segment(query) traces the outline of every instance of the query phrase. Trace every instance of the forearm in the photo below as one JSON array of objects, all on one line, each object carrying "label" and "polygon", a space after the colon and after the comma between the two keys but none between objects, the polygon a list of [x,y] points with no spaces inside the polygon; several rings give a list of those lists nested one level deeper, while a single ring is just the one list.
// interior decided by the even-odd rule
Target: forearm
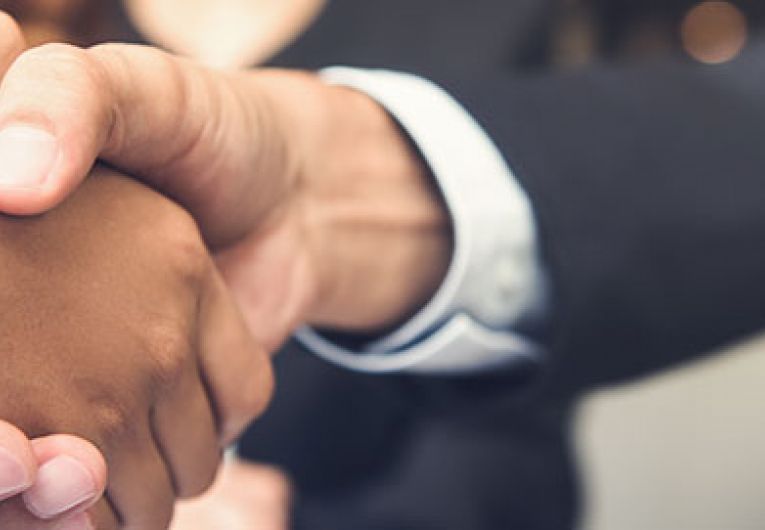
[{"label": "forearm", "polygon": [[361,331],[380,330],[394,325],[414,312],[434,293],[445,275],[451,257],[452,235],[447,211],[425,165],[398,126],[380,106],[368,97],[350,89],[327,86],[313,75],[275,71],[257,74],[286,137],[297,140],[298,150],[285,149],[288,167],[294,168],[297,190],[317,270],[315,296],[306,320],[313,325]]}]

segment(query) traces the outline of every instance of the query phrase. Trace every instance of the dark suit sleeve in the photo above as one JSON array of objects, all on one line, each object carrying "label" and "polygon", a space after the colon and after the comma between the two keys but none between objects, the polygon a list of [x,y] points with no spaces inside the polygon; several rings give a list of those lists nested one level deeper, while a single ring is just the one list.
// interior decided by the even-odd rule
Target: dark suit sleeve
[{"label": "dark suit sleeve", "polygon": [[619,68],[605,65],[578,73],[521,78],[505,74],[441,83],[474,114],[495,140],[532,199],[540,228],[545,256],[554,285],[551,382],[559,392],[574,392],[593,385],[640,375],[704,353],[761,330],[765,319],[765,49],[760,45],[726,66],[701,66],[682,59],[632,68]]}]

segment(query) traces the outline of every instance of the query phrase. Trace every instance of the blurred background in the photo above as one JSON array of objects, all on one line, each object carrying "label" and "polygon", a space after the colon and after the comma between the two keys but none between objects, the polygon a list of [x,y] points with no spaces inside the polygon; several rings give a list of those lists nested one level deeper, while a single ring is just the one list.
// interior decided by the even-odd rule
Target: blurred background
[{"label": "blurred background", "polygon": [[[765,396],[765,339],[753,339],[724,352],[631,383],[591,393],[578,404],[574,432],[577,465],[583,489],[582,529],[594,530],[690,530],[705,529],[750,530],[765,528],[765,420],[761,405]],[[668,56],[711,65],[733,61],[759,38],[765,18],[765,3],[760,1],[616,0],[567,0],[550,4],[541,2],[536,30],[513,36],[505,61],[519,75],[538,75],[542,72],[581,69],[603,61],[630,64]],[[111,39],[154,43],[221,68],[271,63],[318,20],[326,7],[324,0],[35,0],[0,0],[0,7],[19,17],[32,44],[61,40],[84,45]],[[249,527],[266,530],[286,527],[288,498],[300,498],[300,491],[291,491],[286,476],[272,467],[263,467],[234,478],[257,484],[248,495],[238,488],[222,487],[223,496],[240,496],[236,501],[256,507],[263,517]],[[305,366],[320,372],[319,362],[307,361],[305,353],[289,347],[277,362],[283,387]],[[204,529],[204,521],[224,521],[226,504],[212,515],[198,507],[179,530]],[[299,428],[271,416],[266,423],[287,437],[302,436]],[[348,382],[354,375],[344,374],[349,396],[376,391],[376,386]],[[321,407],[337,406],[338,401],[316,399],[313,415],[322,415]],[[387,424],[362,424],[362,428],[377,429],[384,440]],[[333,451],[331,443],[305,458]]]},{"label": "blurred background", "polygon": [[[65,41],[83,45],[109,40],[146,40],[219,66],[247,65],[265,62],[305,31],[325,6],[325,0],[0,0],[0,6],[23,21],[31,44],[53,41]],[[765,15],[765,6],[756,0],[718,1],[664,0],[564,0],[559,2],[539,2],[552,7],[544,9],[537,28],[522,38],[523,43],[512,51],[513,66],[531,68],[577,68],[602,59],[629,61],[645,59],[681,50],[694,59],[706,63],[720,63],[734,59],[742,50],[752,33],[757,33]]]}]

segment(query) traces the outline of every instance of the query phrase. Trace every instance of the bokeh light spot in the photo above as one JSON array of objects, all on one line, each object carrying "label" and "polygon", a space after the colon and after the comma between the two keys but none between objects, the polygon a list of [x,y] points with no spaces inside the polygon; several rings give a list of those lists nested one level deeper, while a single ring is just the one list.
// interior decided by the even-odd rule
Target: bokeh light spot
[{"label": "bokeh light spot", "polygon": [[683,47],[690,56],[701,62],[709,64],[717,64],[729,61],[737,56],[745,46],[748,34],[746,17],[739,8],[729,2],[723,1],[706,1],[698,4],[688,11],[683,19],[681,27],[681,36]]}]

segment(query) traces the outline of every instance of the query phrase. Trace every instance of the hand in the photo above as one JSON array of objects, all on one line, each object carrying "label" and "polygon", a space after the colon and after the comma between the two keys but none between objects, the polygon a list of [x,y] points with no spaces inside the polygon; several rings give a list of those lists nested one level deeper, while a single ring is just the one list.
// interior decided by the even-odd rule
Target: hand
[{"label": "hand", "polygon": [[[0,417],[22,428],[31,438],[65,432],[93,442],[104,455],[111,474],[105,497],[88,510],[95,528],[167,528],[175,499],[199,494],[213,481],[222,448],[266,405],[272,386],[270,367],[265,351],[254,343],[207,253],[192,219],[172,202],[129,180],[101,170],[58,208],[41,217],[26,219],[0,217],[0,303],[5,317],[0,322],[0,354],[4,360],[0,378]],[[51,528],[29,520],[19,524],[19,513],[13,503],[0,506],[0,528]],[[27,502],[27,507],[40,518],[58,516],[70,509],[53,496],[43,503]],[[66,475],[57,486],[72,487]]]},{"label": "hand", "polygon": [[[85,513],[103,494],[107,476],[106,465],[100,452],[91,444],[74,436],[58,435],[43,437],[31,441],[20,431],[10,424],[0,421],[0,501],[8,501],[3,505],[0,523],[4,529],[44,530],[60,524],[69,529],[87,528],[87,517]],[[45,523],[30,515],[26,506],[48,506],[52,501],[64,506],[73,506],[69,510]]]},{"label": "hand", "polygon": [[0,210],[15,214],[34,214],[54,206],[78,186],[97,157],[140,179],[181,203],[197,220],[247,318],[253,332],[267,346],[277,345],[301,322],[364,331],[379,330],[399,322],[431,295],[445,273],[451,245],[448,217],[422,163],[386,112],[366,96],[351,90],[327,86],[311,74],[280,71],[225,73],[211,71],[151,48],[110,44],[85,50],[65,45],[48,45],[20,54],[4,78],[0,92],[0,159],[5,155],[13,162],[0,170]]},{"label": "hand", "polygon": [[[57,45],[32,50],[20,56],[6,52],[14,64],[0,91],[0,129],[19,124],[38,128],[36,135],[4,133],[5,153],[13,153],[14,167],[0,168],[0,210],[17,214],[34,214],[56,205],[80,183],[96,157],[139,177],[188,208],[198,222],[255,336],[270,350],[302,322],[372,332],[390,326],[418,307],[442,280],[450,252],[449,220],[421,162],[386,112],[368,98],[354,91],[326,86],[310,74],[267,70],[223,75],[149,48],[111,45],[85,50]],[[27,140],[27,147],[12,144],[14,140]],[[39,155],[47,149],[49,161]]]}]

